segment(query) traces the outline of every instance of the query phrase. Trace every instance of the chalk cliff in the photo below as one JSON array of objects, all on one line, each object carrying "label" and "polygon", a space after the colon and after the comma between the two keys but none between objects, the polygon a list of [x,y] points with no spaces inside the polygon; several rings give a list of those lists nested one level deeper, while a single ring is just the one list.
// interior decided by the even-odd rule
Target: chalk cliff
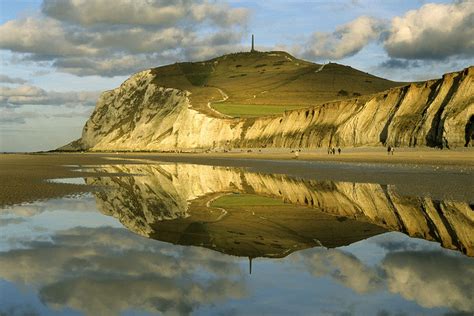
[{"label": "chalk cliff", "polygon": [[81,139],[59,149],[68,150],[115,151],[119,150],[154,151],[218,148],[229,146],[236,148],[267,147],[303,148],[326,147],[330,145],[349,147],[356,146],[380,146],[388,144],[398,146],[462,147],[474,145],[474,65],[461,71],[446,74],[440,79],[406,85],[370,95],[319,104],[303,109],[288,111],[281,115],[255,118],[229,118],[210,115],[193,106],[189,91],[159,85],[156,72],[149,70],[135,74],[117,88],[103,93],[98,101],[95,109],[85,126]]}]

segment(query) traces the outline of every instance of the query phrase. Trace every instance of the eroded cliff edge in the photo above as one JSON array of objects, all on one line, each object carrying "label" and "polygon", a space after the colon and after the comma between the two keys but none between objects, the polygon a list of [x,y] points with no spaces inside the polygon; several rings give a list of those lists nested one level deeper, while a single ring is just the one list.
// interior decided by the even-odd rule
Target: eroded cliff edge
[{"label": "eroded cliff edge", "polygon": [[212,117],[202,113],[192,107],[187,91],[159,86],[154,83],[155,76],[150,69],[134,75],[117,88],[102,94],[90,118],[85,125],[81,139],[61,148],[67,150],[115,151],[119,150],[134,151],[164,151],[182,149],[237,147],[265,147],[308,148],[334,146],[380,146],[388,144],[400,146],[460,147],[474,144],[474,65],[461,71],[446,74],[440,79],[398,87],[370,96],[326,103],[300,110],[288,111],[281,115],[245,119]]}]

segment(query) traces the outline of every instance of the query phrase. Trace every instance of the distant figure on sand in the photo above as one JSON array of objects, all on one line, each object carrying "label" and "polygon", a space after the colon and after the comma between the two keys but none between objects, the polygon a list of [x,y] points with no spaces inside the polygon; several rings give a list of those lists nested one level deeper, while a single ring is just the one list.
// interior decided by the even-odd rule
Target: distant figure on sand
[{"label": "distant figure on sand", "polygon": [[332,154],[335,155],[336,150],[335,149],[333,146],[332,150]]},{"label": "distant figure on sand", "polygon": [[388,155],[390,155],[392,151],[392,147],[389,145],[388,144],[387,151]]},{"label": "distant figure on sand", "polygon": [[395,154],[394,153],[394,149],[395,150],[393,146],[391,149],[391,155]]},{"label": "distant figure on sand", "polygon": [[342,148],[338,147],[338,154],[341,154],[341,149]]},{"label": "distant figure on sand", "polygon": [[294,159],[298,159],[299,155],[299,150],[295,150],[294,153]]}]

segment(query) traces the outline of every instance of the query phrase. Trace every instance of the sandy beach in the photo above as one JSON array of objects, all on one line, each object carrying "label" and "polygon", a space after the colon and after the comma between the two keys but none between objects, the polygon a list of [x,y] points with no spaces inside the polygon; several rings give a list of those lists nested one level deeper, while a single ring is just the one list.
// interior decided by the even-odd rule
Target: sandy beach
[{"label": "sandy beach", "polygon": [[[298,158],[295,158],[294,149],[276,149],[272,148],[250,149],[236,149],[229,152],[218,151],[204,152],[168,153],[150,153],[149,155],[164,157],[202,157],[233,159],[253,159],[276,160],[301,160],[314,161],[337,162],[366,163],[398,164],[415,165],[433,165],[474,167],[474,148],[462,148],[453,150],[425,148],[396,148],[394,154],[388,154],[385,148],[361,147],[363,148],[342,148],[340,155],[336,150],[336,154],[328,154],[327,149],[301,149],[298,154]],[[145,153],[130,153],[130,155],[139,155]]]},{"label": "sandy beach", "polygon": [[393,156],[387,154],[383,148],[367,148],[365,149],[343,149],[342,154],[328,155],[325,150],[301,151],[297,160],[291,150],[268,150],[264,149],[240,152],[216,153],[57,153],[19,154],[0,154],[0,182],[2,186],[0,193],[0,206],[3,206],[82,193],[98,189],[84,185],[48,182],[48,179],[99,176],[99,174],[76,170],[82,166],[130,163],[177,162],[247,168],[256,172],[285,174],[296,177],[319,180],[366,182],[397,185],[398,189],[407,194],[428,194],[433,197],[469,200],[474,199],[474,149],[447,150],[425,149],[418,150],[406,149],[398,149]]}]

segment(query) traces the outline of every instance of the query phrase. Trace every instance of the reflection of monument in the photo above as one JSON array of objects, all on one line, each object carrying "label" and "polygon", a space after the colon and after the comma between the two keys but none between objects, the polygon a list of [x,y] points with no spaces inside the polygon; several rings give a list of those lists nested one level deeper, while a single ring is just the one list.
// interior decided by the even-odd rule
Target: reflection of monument
[{"label": "reflection of monument", "polygon": [[[186,164],[166,164],[162,165],[127,165],[99,168],[99,172],[141,174],[135,177],[88,179],[88,183],[108,186],[114,188],[106,194],[97,193],[98,208],[104,213],[118,218],[130,230],[152,238],[178,244],[203,246],[220,252],[247,257],[283,257],[294,251],[316,246],[335,247],[346,245],[388,230],[399,231],[411,236],[440,242],[444,247],[459,250],[469,255],[474,255],[474,217],[468,203],[462,202],[436,201],[426,198],[401,197],[390,186],[365,183],[342,183],[327,181],[322,182],[297,180],[281,175],[269,175],[247,172],[240,169]],[[213,207],[213,201],[229,193],[244,193],[275,198],[287,202],[279,205],[251,205],[244,203],[223,207]]]}]

